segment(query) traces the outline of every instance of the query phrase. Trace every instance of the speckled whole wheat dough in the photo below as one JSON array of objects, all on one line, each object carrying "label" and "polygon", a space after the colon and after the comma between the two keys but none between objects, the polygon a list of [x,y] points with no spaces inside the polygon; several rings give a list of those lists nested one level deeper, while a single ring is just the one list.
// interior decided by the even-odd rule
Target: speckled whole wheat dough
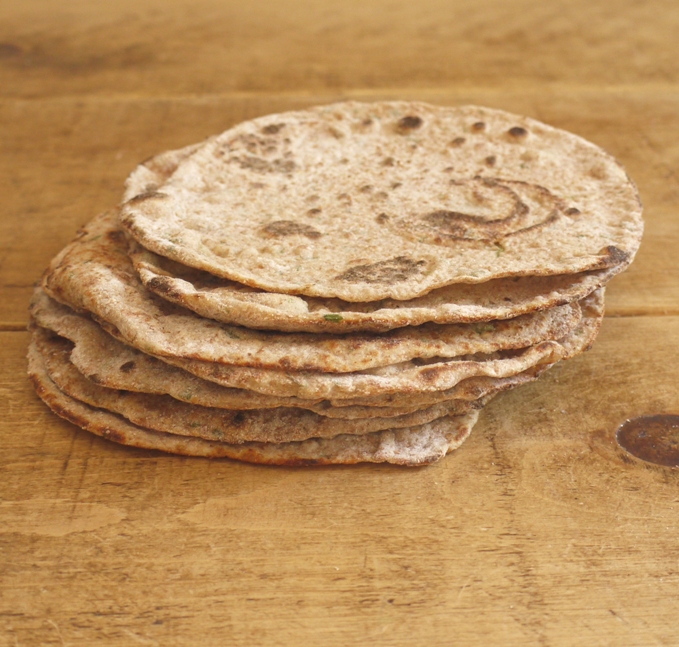
[{"label": "speckled whole wheat dough", "polygon": [[569,304],[499,322],[475,324],[425,324],[421,326],[401,328],[384,333],[350,333],[343,335],[264,332],[215,322],[168,303],[145,290],[135,274],[127,254],[127,245],[113,212],[100,215],[83,228],[79,236],[54,259],[44,279],[45,289],[53,296],[78,310],[90,311],[104,325],[112,326],[126,342],[150,354],[257,368],[348,373],[433,357],[451,357],[529,347],[545,340],[562,338],[575,328],[580,318],[578,304]]},{"label": "speckled whole wheat dough", "polygon": [[231,444],[153,431],[134,425],[123,418],[107,411],[89,406],[62,393],[47,375],[42,358],[35,347],[31,346],[28,354],[29,374],[38,395],[54,413],[94,434],[121,444],[183,455],[213,458],[229,458],[253,463],[298,466],[307,465],[352,464],[363,462],[382,462],[411,466],[431,464],[461,445],[469,435],[479,415],[478,410],[462,416],[447,417],[419,427],[376,432],[359,436],[343,435],[328,439],[311,439],[306,441],[283,443],[253,443]]},{"label": "speckled whole wheat dough", "polygon": [[61,391],[91,406],[105,409],[122,416],[137,425],[157,431],[233,443],[250,442],[285,442],[305,440],[312,438],[330,438],[341,434],[360,435],[382,430],[419,426],[449,415],[465,414],[473,409],[482,407],[492,395],[479,402],[451,402],[440,403],[413,413],[396,417],[347,420],[324,417],[309,411],[292,408],[282,408],[240,411],[206,407],[180,402],[166,395],[149,394],[109,389],[89,381],[70,362],[68,358],[72,346],[67,340],[53,335],[43,329],[38,328],[33,331],[33,340],[44,361],[48,375]]},{"label": "speckled whole wheat dough", "polygon": [[[184,370],[161,361],[115,339],[89,318],[76,313],[66,306],[55,301],[38,288],[31,302],[31,314],[34,322],[70,340],[75,345],[69,358],[75,367],[93,382],[109,388],[169,395],[178,400],[203,406],[242,410],[281,407],[294,407],[307,409],[326,416],[342,418],[381,417],[401,415],[447,400],[471,401],[535,380],[550,365],[542,365],[505,378],[478,377],[464,380],[450,390],[423,394],[410,394],[406,399],[399,394],[361,398],[361,405],[354,405],[352,399],[338,400],[314,400],[266,395],[247,390],[226,387],[200,378]],[[561,345],[566,346],[567,342],[562,340]]]},{"label": "speckled whole wheat dough", "polygon": [[123,205],[120,219],[127,232],[149,250],[186,265],[264,290],[364,302],[388,298],[406,300],[453,283],[476,283],[507,276],[570,274],[630,263],[638,248],[643,228],[639,195],[622,167],[605,151],[577,136],[522,116],[475,106],[448,108],[410,102],[353,103],[349,102],[263,117],[241,124],[210,140],[186,158],[161,187],[132,198]]},{"label": "speckled whole wheat dough", "polygon": [[[601,288],[579,302],[583,312],[583,318],[579,326],[570,335],[559,341],[563,351],[559,361],[570,359],[589,350],[596,339],[602,323],[604,314],[604,288]],[[449,391],[433,392],[424,392],[408,395],[408,400],[417,403],[421,406],[426,406],[440,400],[441,396],[478,398],[483,397],[489,388],[492,393],[500,384],[489,385],[486,381],[501,382],[502,380],[481,377],[467,379]],[[512,384],[506,388],[512,388],[528,381],[534,381],[554,364],[538,364],[506,380],[523,380]],[[381,398],[382,403],[386,406],[399,402],[402,396],[398,394],[387,394]],[[359,406],[372,403],[375,399],[370,397],[365,398],[357,397],[350,400],[352,406]],[[336,404],[342,401],[332,401]],[[459,393],[453,396],[455,392]]]},{"label": "speckled whole wheat dough", "polygon": [[[197,376],[222,385],[253,390],[264,393],[309,398],[337,399],[348,398],[356,399],[372,396],[394,394],[421,394],[450,390],[465,379],[484,376],[498,378],[508,377],[545,364],[552,364],[569,355],[567,339],[558,341],[546,341],[524,350],[511,352],[509,357],[498,354],[472,360],[463,359],[440,362],[424,366],[413,367],[411,362],[358,373],[344,374],[329,374],[310,372],[289,372],[222,365],[167,357],[161,358],[166,362],[185,369]],[[591,337],[588,343],[592,343],[598,331],[603,314],[604,304],[604,289],[602,288],[582,300],[583,318],[581,325],[571,334],[575,338]]]},{"label": "speckled whole wheat dough", "polygon": [[[477,322],[509,318],[581,299],[603,285],[627,266],[626,261],[603,270],[564,275],[501,278],[475,284],[459,283],[436,289],[423,296],[411,300],[399,301],[392,299],[360,303],[352,303],[334,298],[324,298],[268,292],[188,267],[147,250],[130,237],[129,256],[145,288],[167,300],[190,309],[204,317],[257,329],[338,333],[361,330],[378,332],[409,325],[418,325],[428,322],[442,323]],[[157,190],[177,168],[178,164],[199,149],[201,145],[194,145],[179,150],[162,153],[139,165],[126,181],[125,199]]]},{"label": "speckled whole wheat dough", "polygon": [[[463,380],[473,377],[485,376],[499,378],[515,375],[535,366],[554,363],[563,357],[565,350],[557,341],[545,341],[523,350],[509,351],[509,357],[498,354],[471,359],[464,358],[440,361],[425,366],[409,362],[352,373],[325,373],[313,371],[288,371],[227,365],[206,361],[165,356],[159,358],[168,363],[188,371],[199,377],[228,387],[251,390],[271,395],[312,399],[339,399],[402,393],[415,393],[439,391],[451,389]],[[125,341],[113,326],[103,325],[107,331],[121,341]]]}]

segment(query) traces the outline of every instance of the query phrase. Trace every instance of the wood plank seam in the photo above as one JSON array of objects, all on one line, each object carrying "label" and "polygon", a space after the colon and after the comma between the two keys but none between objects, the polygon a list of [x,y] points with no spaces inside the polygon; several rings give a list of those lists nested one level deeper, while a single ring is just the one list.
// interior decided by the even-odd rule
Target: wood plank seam
[{"label": "wood plank seam", "polygon": [[[84,100],[90,102],[110,103],[132,101],[184,101],[223,100],[316,99],[326,97],[333,101],[367,97],[400,96],[411,98],[415,96],[444,96],[474,94],[486,94],[490,96],[501,96],[507,92],[507,88],[468,84],[464,85],[457,84],[453,87],[386,86],[382,87],[357,87],[332,89],[271,91],[233,91],[173,94],[148,94],[133,92],[115,92],[105,95],[72,93],[47,96],[25,97],[0,96],[0,103],[9,104],[32,103]],[[542,94],[585,93],[591,92],[598,95],[627,93],[639,95],[664,93],[675,95],[679,93],[676,84],[665,82],[638,84],[618,84],[600,85],[584,83],[531,83],[527,82],[520,85],[528,91],[539,89]]]}]

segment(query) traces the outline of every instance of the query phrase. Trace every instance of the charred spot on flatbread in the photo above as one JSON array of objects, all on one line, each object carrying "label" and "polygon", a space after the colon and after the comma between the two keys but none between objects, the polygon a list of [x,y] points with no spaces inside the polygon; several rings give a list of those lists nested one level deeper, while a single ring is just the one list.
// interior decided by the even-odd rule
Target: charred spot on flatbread
[{"label": "charred spot on flatbread", "polygon": [[423,272],[427,264],[426,260],[415,260],[405,256],[399,256],[394,258],[370,264],[363,264],[352,267],[336,277],[337,280],[355,283],[368,283],[391,284],[404,281]]},{"label": "charred spot on flatbread", "polygon": [[147,286],[149,289],[160,296],[170,299],[177,296],[177,292],[174,287],[174,283],[171,277],[164,276],[156,276],[149,280]]},{"label": "charred spot on flatbread", "polygon": [[322,236],[321,232],[309,225],[290,220],[277,220],[269,223],[260,230],[266,235],[274,238],[296,235],[304,236],[310,239],[317,239]]},{"label": "charred spot on flatbread", "polygon": [[565,210],[562,201],[545,187],[516,180],[477,176],[470,179],[451,179],[445,201],[446,207],[414,215],[414,217],[390,219],[389,226],[397,233],[431,244],[452,246],[462,241],[493,242],[509,236],[515,236],[553,222]]},{"label": "charred spot on flatbread", "polygon": [[424,215],[422,219],[441,233],[454,238],[485,240],[494,240],[520,227],[529,209],[517,193],[505,184],[492,178],[477,177],[471,180],[451,180],[451,202],[459,201],[465,207],[464,211],[460,210],[441,209]]},{"label": "charred spot on flatbread", "polygon": [[523,138],[527,136],[528,132],[524,127],[516,126],[509,129],[508,133],[512,138],[519,139]]},{"label": "charred spot on flatbread", "polygon": [[477,216],[454,211],[440,210],[426,214],[421,218],[428,224],[432,226],[438,231],[449,237],[459,239],[470,239],[469,232],[472,227],[482,228],[484,233],[483,240],[492,240],[502,237],[501,227],[509,218],[513,218],[520,213],[522,209],[527,209],[526,205],[519,203],[516,208],[508,218],[487,221]]},{"label": "charred spot on flatbread", "polygon": [[126,238],[124,232],[120,230],[114,230],[106,233],[106,237],[112,242],[116,245],[121,245],[126,243]]},{"label": "charred spot on flatbread", "polygon": [[167,194],[156,190],[148,190],[136,195],[127,201],[127,204],[137,204],[144,201],[151,199],[161,199],[169,197]]},{"label": "charred spot on flatbread", "polygon": [[288,174],[293,172],[296,168],[296,164],[293,160],[280,158],[270,161],[259,157],[249,156],[243,156],[241,157],[233,157],[230,161],[237,163],[243,170],[250,170],[259,173],[277,173]]},{"label": "charred spot on flatbread", "polygon": [[403,117],[397,122],[396,127],[397,132],[404,134],[411,132],[420,128],[424,123],[422,118],[416,115],[408,115]]},{"label": "charred spot on flatbread", "polygon": [[599,251],[599,254],[603,257],[602,262],[604,266],[612,266],[622,264],[627,262],[629,258],[629,254],[615,246],[611,245],[606,247]]},{"label": "charred spot on flatbread", "polygon": [[278,133],[284,126],[285,128],[285,123],[279,123],[275,124],[270,124],[261,129],[263,133],[269,135],[274,135]]}]

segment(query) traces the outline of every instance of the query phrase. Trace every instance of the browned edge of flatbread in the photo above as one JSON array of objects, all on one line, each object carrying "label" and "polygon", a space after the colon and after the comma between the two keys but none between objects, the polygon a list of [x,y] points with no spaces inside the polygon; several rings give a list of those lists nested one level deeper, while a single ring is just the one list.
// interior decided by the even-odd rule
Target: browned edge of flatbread
[{"label": "browned edge of flatbread", "polygon": [[461,445],[468,436],[478,417],[478,410],[464,416],[447,418],[419,429],[406,429],[395,432],[388,430],[358,437],[342,436],[330,439],[277,444],[263,443],[247,443],[236,445],[151,431],[132,424],[117,415],[84,404],[63,394],[47,376],[39,353],[31,346],[28,353],[29,374],[38,395],[57,415],[94,434],[123,445],[189,456],[213,458],[229,458],[252,463],[293,466],[304,466],[359,463],[364,462],[383,462],[407,466],[420,466],[433,463]]}]

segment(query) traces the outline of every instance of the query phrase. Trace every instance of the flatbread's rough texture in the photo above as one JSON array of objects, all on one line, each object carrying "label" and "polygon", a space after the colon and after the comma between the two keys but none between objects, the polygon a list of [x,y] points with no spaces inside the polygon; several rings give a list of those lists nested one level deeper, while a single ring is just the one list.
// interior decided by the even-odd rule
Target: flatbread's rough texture
[{"label": "flatbread's rough texture", "polygon": [[66,247],[52,264],[44,282],[47,290],[59,299],[80,310],[88,310],[101,321],[114,327],[128,343],[155,355],[187,358],[233,365],[296,371],[302,370],[346,373],[418,359],[449,357],[527,347],[545,340],[561,338],[574,329],[580,318],[579,308],[573,303],[499,322],[476,324],[426,324],[422,326],[401,328],[383,333],[349,333],[344,335],[265,332],[215,322],[201,317],[186,309],[173,306],[144,289],[131,266],[124,237],[118,228],[115,213],[104,213],[84,227],[76,240]]},{"label": "flatbread's rough texture", "polygon": [[[204,317],[257,329],[338,333],[361,330],[379,332],[399,327],[427,323],[483,322],[510,318],[581,299],[603,285],[627,265],[623,262],[606,269],[567,275],[514,277],[497,279],[478,284],[459,283],[436,289],[421,297],[404,301],[392,299],[359,303],[352,303],[335,298],[325,298],[268,292],[226,279],[178,263],[147,250],[131,238],[129,255],[140,278],[147,289],[167,300],[190,309]],[[126,181],[126,194],[129,198],[157,190],[173,173],[178,164],[200,147],[195,145],[181,150],[165,152],[140,164]]]},{"label": "flatbread's rough texture", "polygon": [[383,462],[411,466],[431,464],[462,444],[469,435],[478,417],[478,410],[463,416],[447,417],[420,427],[376,432],[359,436],[342,435],[329,439],[313,439],[301,442],[275,443],[253,443],[231,444],[153,431],[133,424],[121,417],[102,409],[92,407],[64,394],[47,375],[42,357],[32,344],[28,354],[30,376],[38,395],[56,414],[97,435],[121,444],[184,455],[214,458],[230,458],[253,463],[284,465],[310,465],[351,464],[363,462]]},{"label": "flatbread's rough texture", "polygon": [[[536,379],[554,364],[539,364],[512,377],[501,379],[483,377],[467,379],[451,389],[437,392],[424,392],[407,395],[408,400],[423,406],[448,398],[480,398],[497,389],[505,390]],[[604,315],[604,295],[605,289],[601,288],[581,301],[583,316],[582,322],[575,331],[559,342],[564,350],[560,360],[567,360],[589,350],[597,337]],[[365,398],[357,397],[350,400],[332,400],[333,404],[340,406],[342,402],[351,402],[352,406],[359,406],[373,402],[375,398]],[[398,394],[388,395],[381,398],[384,407],[399,401],[403,397]],[[500,384],[505,381],[509,382],[505,389],[501,389]]]},{"label": "flatbread's rough texture", "polygon": [[373,462],[419,465],[434,462],[465,441],[483,405],[498,393],[536,378],[556,363],[589,349],[604,317],[604,284],[633,260],[642,234],[641,206],[636,189],[616,160],[591,143],[533,120],[482,107],[442,108],[413,102],[347,103],[258,118],[191,147],[161,154],[140,165],[129,178],[121,208],[98,216],[54,259],[32,297],[29,372],[39,396],[57,413],[94,433],[127,445],[197,456],[227,457],[259,463],[294,465]]},{"label": "flatbread's rough texture", "polygon": [[451,389],[467,378],[486,376],[496,378],[508,377],[542,364],[551,364],[561,359],[566,353],[563,347],[558,341],[545,341],[527,349],[468,359],[457,359],[424,365],[415,365],[410,362],[358,373],[338,374],[305,371],[291,372],[235,366],[167,357],[161,358],[166,362],[184,369],[204,379],[226,386],[242,388],[277,396],[292,396],[309,399],[337,399],[384,395],[392,393],[413,394]]},{"label": "flatbread's rough texture", "polygon": [[[225,353],[232,357],[238,336],[253,332],[200,318],[186,310],[147,294],[139,283],[122,247],[110,243],[121,242],[122,232],[111,229],[110,217],[104,216],[96,219],[68,246],[55,258],[43,279],[43,286],[49,295],[81,311],[91,312],[108,332],[148,354],[152,354],[204,378],[231,387],[247,389],[278,396],[293,396],[309,399],[343,398],[401,392],[439,391],[451,388],[464,379],[483,375],[499,378],[517,374],[536,365],[556,362],[563,354],[563,348],[555,341],[544,341],[522,350],[508,351],[482,358],[440,362],[432,357],[432,364],[423,366],[413,361],[374,368],[361,372],[340,373],[320,372],[324,369],[337,368],[337,356],[329,352],[337,342],[329,338],[327,354],[315,354],[314,370],[305,370],[310,363],[309,357],[299,359],[280,341],[277,368],[259,368],[270,363],[254,357],[242,359],[255,367],[225,364]],[[264,353],[273,351],[262,339],[253,345]],[[174,320],[176,337],[167,334],[167,328]],[[183,350],[176,351],[183,342]]]},{"label": "flatbread's rough texture", "polygon": [[364,302],[388,298],[413,299],[442,286],[457,283],[478,283],[507,276],[569,274],[629,264],[637,251],[643,228],[639,195],[622,167],[603,150],[577,136],[533,120],[497,110],[472,106],[452,108],[409,102],[356,103],[350,102],[264,117],[245,122],[212,139],[184,159],[162,187],[131,198],[124,204],[120,220],[128,233],[149,250],[184,264],[264,290]]},{"label": "flatbread's rough texture", "polygon": [[451,401],[437,404],[407,415],[385,418],[375,417],[367,419],[347,420],[324,417],[309,411],[291,408],[240,411],[205,407],[178,401],[168,396],[107,389],[88,380],[68,360],[71,344],[65,339],[48,335],[46,331],[39,329],[33,332],[35,346],[43,357],[49,377],[66,394],[90,405],[114,412],[143,427],[165,432],[233,443],[252,441],[273,443],[304,440],[315,437],[328,438],[343,434],[359,435],[380,430],[418,426],[448,415],[458,415],[482,407],[485,401],[477,403]]},{"label": "flatbread's rough texture", "polygon": [[150,291],[168,301],[190,309],[202,316],[226,323],[265,330],[343,333],[350,331],[382,332],[405,326],[417,326],[430,322],[442,324],[497,321],[552,308],[581,299],[604,285],[626,267],[621,264],[602,270],[578,273],[574,275],[528,276],[495,279],[481,284],[455,284],[434,290],[424,296],[407,301],[385,300],[361,303],[351,303],[341,300],[266,292],[178,264],[142,248],[135,240],[130,242],[130,258],[144,286]]},{"label": "flatbread's rough texture", "polygon": [[[353,404],[360,402],[355,399],[370,396],[394,394],[408,394],[409,398],[418,394],[451,390],[464,380],[477,377],[505,378],[542,365],[554,363],[571,354],[572,341],[567,337],[562,342],[546,341],[524,350],[482,358],[445,361],[422,366],[396,365],[359,373],[343,374],[328,374],[307,372],[289,373],[273,370],[238,367],[165,357],[164,361],[180,367],[198,376],[225,386],[248,389],[270,394],[309,398],[336,399],[353,398]],[[604,290],[602,287],[583,301],[583,321],[573,334],[577,338],[589,339],[588,344],[593,342],[600,325],[604,309]]]},{"label": "flatbread's rough texture", "polygon": [[352,418],[402,415],[439,402],[453,399],[471,401],[532,381],[538,377],[549,365],[542,365],[505,378],[468,378],[449,391],[415,394],[403,398],[400,394],[360,398],[360,404],[354,404],[352,399],[326,400],[271,396],[247,390],[227,387],[200,378],[184,370],[161,361],[115,339],[88,317],[77,313],[50,298],[38,287],[32,300],[31,313],[34,322],[70,340],[74,346],[70,356],[71,361],[81,373],[97,384],[110,388],[169,395],[180,401],[210,407],[245,410],[281,407],[294,407],[308,409],[329,417]]}]

